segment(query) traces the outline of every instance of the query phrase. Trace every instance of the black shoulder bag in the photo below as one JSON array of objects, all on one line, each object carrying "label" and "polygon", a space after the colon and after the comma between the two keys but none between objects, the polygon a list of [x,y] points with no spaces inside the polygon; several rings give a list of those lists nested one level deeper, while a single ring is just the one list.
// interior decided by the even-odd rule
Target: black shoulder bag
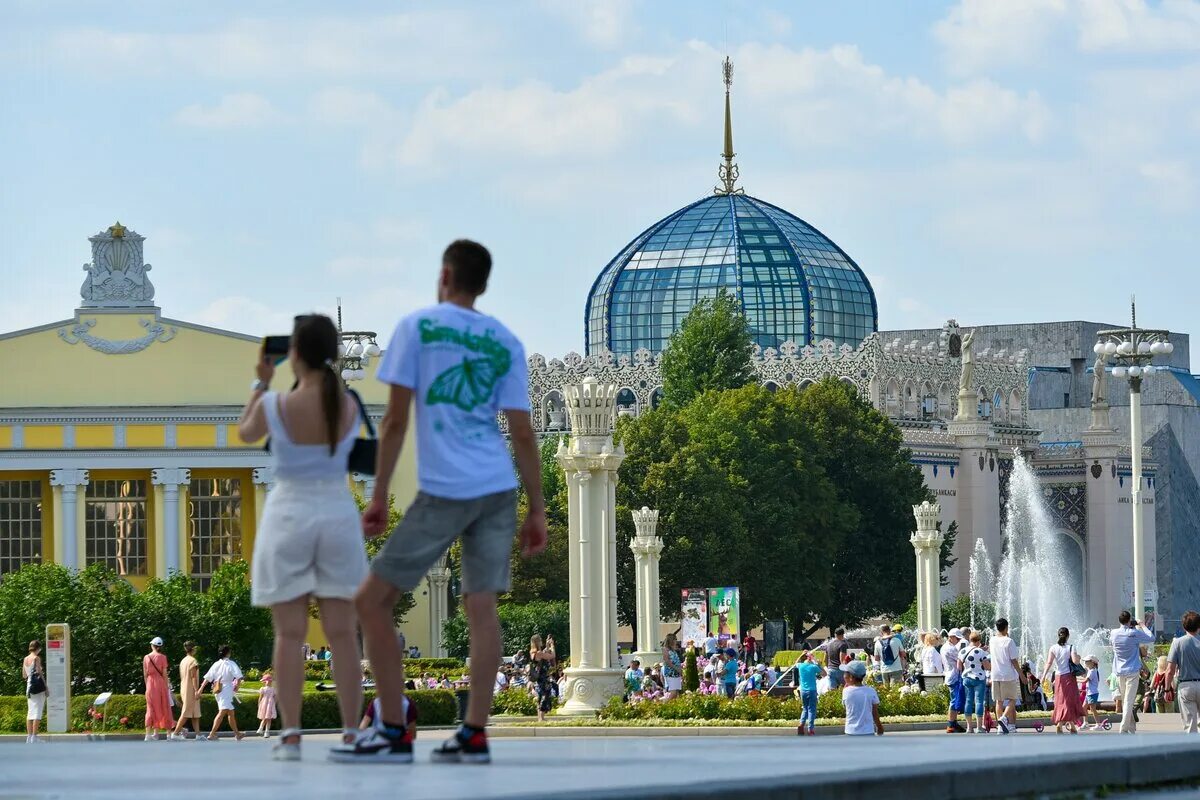
[{"label": "black shoulder bag", "polygon": [[358,393],[352,389],[347,389],[347,393],[353,398],[358,407],[368,435],[367,438],[357,437],[348,456],[348,471],[371,476],[376,474],[377,441],[375,430],[362,400]]}]

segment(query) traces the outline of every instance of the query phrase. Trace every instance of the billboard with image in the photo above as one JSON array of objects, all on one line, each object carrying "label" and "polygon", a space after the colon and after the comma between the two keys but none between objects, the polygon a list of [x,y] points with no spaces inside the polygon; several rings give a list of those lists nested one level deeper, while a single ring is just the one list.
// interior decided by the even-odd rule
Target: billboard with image
[{"label": "billboard with image", "polygon": [[740,633],[740,608],[738,587],[708,588],[707,597],[708,631],[718,639],[723,647],[728,639],[733,641],[732,647],[738,645]]},{"label": "billboard with image", "polygon": [[702,588],[681,589],[681,624],[679,638],[680,643],[686,647],[692,644],[702,648],[707,635],[707,611],[706,590]]}]

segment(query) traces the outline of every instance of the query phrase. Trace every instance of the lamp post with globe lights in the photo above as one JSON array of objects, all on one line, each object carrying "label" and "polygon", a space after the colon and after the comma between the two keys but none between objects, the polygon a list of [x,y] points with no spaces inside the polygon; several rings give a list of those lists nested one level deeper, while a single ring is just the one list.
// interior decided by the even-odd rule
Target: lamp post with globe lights
[{"label": "lamp post with globe lights", "polygon": [[1131,328],[1098,331],[1093,353],[1106,356],[1114,362],[1110,373],[1115,377],[1128,379],[1130,389],[1131,469],[1133,520],[1133,575],[1134,589],[1133,608],[1136,620],[1144,620],[1145,605],[1141,494],[1142,472],[1142,443],[1141,388],[1143,379],[1162,369],[1151,364],[1155,356],[1170,355],[1175,347],[1168,339],[1169,331],[1138,328],[1136,324],[1136,305],[1131,303]]},{"label": "lamp post with globe lights", "polygon": [[381,350],[377,343],[377,333],[372,331],[347,331],[342,329],[342,318],[340,298],[337,305],[338,327],[340,339],[338,351],[340,364],[340,374],[344,382],[348,383],[364,379],[366,375],[366,369],[371,359],[380,355]]}]

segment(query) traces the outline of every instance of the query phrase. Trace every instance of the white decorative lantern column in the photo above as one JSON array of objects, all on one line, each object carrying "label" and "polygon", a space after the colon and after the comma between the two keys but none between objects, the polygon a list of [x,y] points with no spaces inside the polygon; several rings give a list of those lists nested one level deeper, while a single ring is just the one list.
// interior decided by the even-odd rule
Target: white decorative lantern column
[{"label": "white decorative lantern column", "polygon": [[639,660],[645,669],[659,660],[660,653],[658,637],[660,618],[659,560],[664,544],[656,534],[659,511],[644,507],[632,512],[636,533],[630,545],[635,559],[635,594],[637,633],[637,647],[633,657]]},{"label": "white decorative lantern column", "polygon": [[925,501],[921,504],[912,507],[917,527],[910,539],[915,551],[916,559],[917,607],[917,629],[923,632],[941,630],[940,609],[940,550],[944,537],[937,529],[940,506]]},{"label": "white decorative lantern column", "polygon": [[429,598],[430,632],[430,657],[439,658],[447,657],[443,641],[444,626],[449,617],[448,603],[449,599],[449,583],[451,575],[446,554],[444,553],[427,575]]},{"label": "white decorative lantern column", "polygon": [[566,670],[567,686],[561,715],[592,715],[611,698],[623,694],[623,673],[617,655],[615,494],[618,468],[626,456],[623,449],[613,443],[617,385],[601,383],[589,376],[580,383],[563,387],[571,434],[569,442],[560,442],[556,457],[566,476],[569,499],[569,542],[571,667]]}]

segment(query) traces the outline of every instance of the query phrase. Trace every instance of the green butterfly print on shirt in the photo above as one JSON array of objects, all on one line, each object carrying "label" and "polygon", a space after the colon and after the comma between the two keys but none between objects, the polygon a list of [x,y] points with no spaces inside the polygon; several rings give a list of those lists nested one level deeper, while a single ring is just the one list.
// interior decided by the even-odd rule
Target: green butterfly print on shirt
[{"label": "green butterfly print on shirt", "polygon": [[497,382],[507,372],[498,369],[494,361],[488,358],[480,358],[472,359],[464,358],[461,364],[447,369],[437,376],[429,387],[426,397],[427,406],[443,403],[450,404],[468,412],[490,398]]}]

